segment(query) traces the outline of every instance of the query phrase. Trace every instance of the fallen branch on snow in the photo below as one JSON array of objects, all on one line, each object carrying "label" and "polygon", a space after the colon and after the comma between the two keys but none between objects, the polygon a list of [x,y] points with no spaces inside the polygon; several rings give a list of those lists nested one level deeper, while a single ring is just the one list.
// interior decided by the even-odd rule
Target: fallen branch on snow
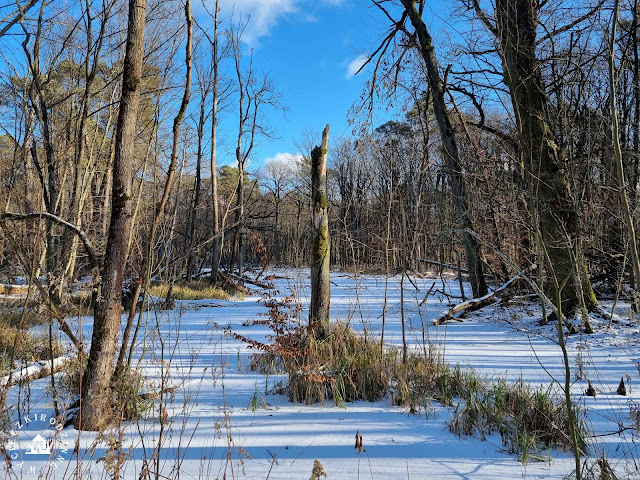
[{"label": "fallen branch on snow", "polygon": [[526,272],[536,265],[533,265],[524,269],[504,284],[485,296],[463,302],[453,307],[443,316],[433,322],[437,326],[453,320],[462,321],[460,317],[466,314],[480,309],[493,303],[496,298],[505,291]]},{"label": "fallen branch on snow", "polygon": [[228,272],[223,274],[219,271],[219,275],[223,276],[230,277],[238,281],[251,284],[258,287],[268,290],[273,288],[273,285],[266,284],[255,280],[252,280],[247,277],[242,277],[232,273],[228,273]]},{"label": "fallen branch on snow", "polygon": [[53,359],[53,362],[49,360],[36,362],[14,370],[7,375],[0,377],[0,387],[9,387],[21,382],[30,382],[60,372],[77,357],[72,354],[67,354]]}]

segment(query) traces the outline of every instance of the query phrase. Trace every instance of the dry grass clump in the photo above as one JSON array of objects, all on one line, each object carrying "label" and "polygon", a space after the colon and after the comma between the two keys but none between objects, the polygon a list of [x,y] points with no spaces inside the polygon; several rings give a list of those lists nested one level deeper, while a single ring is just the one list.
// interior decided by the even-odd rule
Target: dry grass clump
[{"label": "dry grass clump", "polygon": [[[230,300],[231,296],[228,292],[216,286],[205,280],[197,280],[189,282],[178,282],[173,285],[172,295],[174,299],[181,300],[196,300],[211,299]],[[164,283],[151,285],[148,292],[152,295],[157,297],[166,298],[169,290],[169,285]]]},{"label": "dry grass clump", "polygon": [[[551,392],[551,388],[533,387],[521,380],[514,383],[509,383],[502,379],[490,382],[479,380],[471,369],[465,373],[452,376],[455,381],[452,387],[461,393],[457,406],[449,424],[450,431],[458,435],[478,435],[483,439],[488,435],[496,432],[500,434],[503,444],[509,453],[516,454],[524,464],[529,460],[547,460],[540,453],[540,448],[549,449],[557,447],[569,452],[573,447],[569,434],[570,430],[566,404],[564,398]],[[580,420],[577,430],[580,450],[584,450],[586,443],[586,424]],[[455,370],[462,372],[458,366]]]},{"label": "dry grass clump", "polygon": [[[300,325],[299,318],[301,307],[292,296],[277,301],[275,290],[269,297],[262,300],[269,309],[265,319],[256,320],[252,323],[268,326],[274,333],[271,343],[261,343],[233,332],[228,332],[235,338],[247,343],[260,352],[251,358],[251,367],[265,373],[288,373],[289,379],[287,390],[290,398],[293,402],[310,404],[316,402],[325,403],[330,400],[337,404],[358,400],[373,401],[385,396],[389,383],[389,365],[394,362],[388,360],[385,355],[381,358],[379,344],[365,341],[361,335],[352,331],[347,324],[337,323],[331,325],[329,333],[322,339],[316,338],[313,331]],[[395,359],[395,351],[391,354]]]},{"label": "dry grass clump", "polygon": [[449,367],[434,347],[430,346],[429,350],[425,355],[409,354],[406,363],[401,362],[399,349],[390,349],[388,356],[390,362],[391,376],[390,389],[393,396],[392,400],[395,404],[406,407],[413,413],[423,410],[427,411],[431,409],[430,405],[432,400],[437,400],[444,404],[451,404],[451,398],[447,398],[441,393],[438,383],[449,372]]},{"label": "dry grass clump", "polygon": [[[0,316],[0,368],[3,370],[9,370],[15,368],[15,365],[9,365],[11,359],[18,361],[29,363],[44,360],[50,358],[49,342],[48,335],[44,333],[35,334],[11,325],[10,321],[4,316]],[[53,353],[54,357],[64,354],[65,349],[55,337],[52,341]]]},{"label": "dry grass clump", "polygon": [[289,375],[289,396],[292,401],[310,404],[319,401],[324,403],[331,398],[336,405],[358,400],[375,401],[386,395],[389,383],[388,359],[381,357],[379,345],[365,341],[363,337],[353,331],[344,323],[332,324],[329,335],[322,339],[317,339],[306,330],[302,331],[296,346],[297,355],[291,356],[284,365]]}]

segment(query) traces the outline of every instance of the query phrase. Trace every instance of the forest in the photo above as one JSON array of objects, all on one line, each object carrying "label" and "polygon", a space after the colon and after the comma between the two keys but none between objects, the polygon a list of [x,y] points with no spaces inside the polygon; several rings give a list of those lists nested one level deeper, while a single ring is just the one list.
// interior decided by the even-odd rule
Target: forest
[{"label": "forest", "polygon": [[[640,1],[450,0],[360,0],[286,1],[168,0],[17,0],[0,5],[0,448],[5,478],[344,478],[640,478],[640,395],[634,391],[640,371],[640,214]],[[278,71],[280,53],[269,43],[285,29],[332,32],[330,14],[357,25],[357,56],[342,84],[359,79],[358,90],[335,120],[322,105],[337,106],[341,97],[316,64],[318,79],[300,58],[301,76],[287,80]],[[286,119],[289,112],[299,122],[293,81],[318,108],[306,112],[297,132]],[[295,37],[310,58],[334,42]],[[263,30],[266,10],[280,16],[268,35]],[[38,432],[47,440],[42,446],[23,447]],[[276,142],[286,143],[289,152],[270,156]],[[306,427],[311,433],[280,433]]]}]

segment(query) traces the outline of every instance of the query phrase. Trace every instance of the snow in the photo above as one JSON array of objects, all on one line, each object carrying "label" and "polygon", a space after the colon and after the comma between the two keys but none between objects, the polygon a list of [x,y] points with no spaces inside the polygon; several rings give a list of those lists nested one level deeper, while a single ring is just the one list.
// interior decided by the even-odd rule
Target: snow
[{"label": "snow", "polygon": [[50,371],[52,367],[55,370],[74,360],[75,356],[70,354],[66,354],[56,358],[54,358],[52,362],[46,361],[35,362],[20,368],[16,368],[9,375],[0,376],[0,387],[6,386],[10,379],[14,383],[18,382],[21,380],[38,375],[42,375],[46,372]]},{"label": "snow", "polygon": [[[255,340],[265,340],[271,331],[263,326],[246,324],[266,311],[257,295],[230,301],[210,300],[177,302],[175,311],[150,313],[145,343],[137,346],[140,367],[149,380],[148,390],[160,390],[162,373],[166,374],[164,385],[180,385],[168,404],[169,414],[159,455],[162,476],[176,478],[202,478],[233,478],[307,479],[311,474],[314,460],[319,458],[329,479],[423,479],[563,478],[573,472],[574,459],[561,451],[540,452],[548,461],[522,463],[504,451],[498,435],[481,442],[480,438],[456,438],[445,425],[453,410],[433,402],[428,411],[412,414],[384,399],[374,403],[357,402],[341,407],[330,405],[294,405],[284,396],[266,393],[285,377],[281,375],[264,376],[248,370],[250,349],[224,332],[229,330]],[[555,326],[539,326],[540,310],[526,303],[515,303],[507,308],[491,306],[472,314],[461,323],[452,322],[436,328],[430,322],[446,312],[461,294],[456,280],[435,278],[412,278],[420,290],[405,281],[405,313],[411,347],[422,348],[422,335],[439,348],[448,363],[468,366],[490,379],[522,380],[547,387],[555,379],[563,383],[562,357],[555,338]],[[637,324],[629,319],[628,305],[617,306],[622,321],[608,330],[606,320],[593,319],[593,335],[578,334],[567,337],[572,373],[581,365],[584,379],[571,378],[573,399],[586,413],[586,419],[595,436],[590,442],[589,456],[593,461],[604,453],[620,479],[637,475],[637,437],[631,427],[630,411],[640,402],[639,372],[634,361],[640,361],[640,335]],[[331,315],[379,339],[384,302],[385,276],[332,273]],[[123,446],[131,453],[125,462],[123,478],[137,478],[161,437],[157,401],[148,417],[125,425]],[[72,441],[79,437],[81,466],[85,477],[102,478],[106,463],[96,461],[107,453],[107,443],[90,432],[78,433],[71,426],[65,429]],[[385,343],[401,345],[399,276],[388,279]],[[294,289],[304,306],[309,302],[308,270],[278,270],[276,283],[283,297]],[[48,379],[31,382],[29,397],[32,411],[52,411]],[[65,468],[58,467],[50,478],[72,478],[77,459],[67,455]],[[24,402],[26,394],[14,386],[9,393],[8,404]],[[355,431],[362,433],[365,452],[359,455],[354,448]],[[621,377],[625,378],[629,395],[623,398],[615,393]],[[583,395],[589,377],[599,394],[594,398]],[[91,318],[81,318],[85,338],[89,339]],[[435,281],[437,291],[419,308],[419,304]]]}]

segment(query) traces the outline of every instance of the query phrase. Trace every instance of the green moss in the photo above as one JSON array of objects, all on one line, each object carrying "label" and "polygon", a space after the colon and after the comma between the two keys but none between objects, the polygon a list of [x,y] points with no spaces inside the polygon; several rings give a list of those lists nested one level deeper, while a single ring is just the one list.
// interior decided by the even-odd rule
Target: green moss
[{"label": "green moss", "polygon": [[320,264],[328,254],[329,248],[329,240],[328,231],[327,227],[324,227],[322,233],[314,238],[312,253],[313,257],[312,260],[314,265]]},{"label": "green moss", "polygon": [[125,72],[125,85],[124,87],[126,91],[130,91],[131,92],[135,91],[138,87],[140,85],[141,81],[140,77],[136,76],[129,72]]},{"label": "green moss", "polygon": [[326,196],[327,195],[321,194],[320,197],[320,205],[322,209],[327,209],[328,207],[328,200]]},{"label": "green moss", "polygon": [[315,146],[311,152],[312,165],[317,165],[319,162],[322,155],[322,148]]}]

